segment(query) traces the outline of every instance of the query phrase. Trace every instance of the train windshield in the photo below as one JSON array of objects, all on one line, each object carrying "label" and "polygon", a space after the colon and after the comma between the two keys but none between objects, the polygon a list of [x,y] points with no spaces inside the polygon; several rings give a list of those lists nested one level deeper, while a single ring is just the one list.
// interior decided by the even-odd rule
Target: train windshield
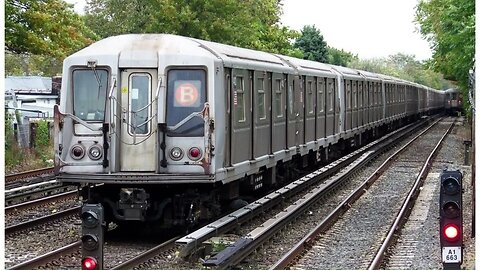
[{"label": "train windshield", "polygon": [[109,71],[101,69],[92,70],[92,69],[73,70],[73,87],[74,115],[85,121],[104,121],[106,99],[108,72]]},{"label": "train windshield", "polygon": [[167,103],[166,122],[169,129],[168,136],[177,137],[197,137],[204,136],[204,120],[198,113],[203,110],[206,99],[206,72],[203,70],[171,70],[168,72],[167,93]]}]

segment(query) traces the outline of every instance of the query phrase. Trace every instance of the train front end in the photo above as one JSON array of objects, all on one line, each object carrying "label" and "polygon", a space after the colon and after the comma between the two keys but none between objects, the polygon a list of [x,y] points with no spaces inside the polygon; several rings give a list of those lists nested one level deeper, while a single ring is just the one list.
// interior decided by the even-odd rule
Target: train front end
[{"label": "train front end", "polygon": [[214,182],[214,112],[212,107],[213,97],[213,79],[214,61],[209,53],[187,38],[165,35],[123,35],[102,40],[68,57],[64,62],[61,96],[61,104],[55,108],[55,167],[58,181],[78,185],[85,203],[101,203],[105,210],[107,221],[154,221],[168,227],[193,224],[219,207],[215,202],[212,186]]}]

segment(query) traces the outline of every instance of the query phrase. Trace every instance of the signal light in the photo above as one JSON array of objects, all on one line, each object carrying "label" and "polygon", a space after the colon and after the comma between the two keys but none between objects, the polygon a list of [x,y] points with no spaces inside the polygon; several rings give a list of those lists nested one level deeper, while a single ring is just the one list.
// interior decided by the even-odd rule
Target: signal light
[{"label": "signal light", "polygon": [[463,177],[460,171],[448,171],[444,170],[440,177],[440,200],[439,204],[440,220],[440,241],[442,256],[442,261],[445,269],[459,269],[462,262],[463,236],[462,203],[462,179]]},{"label": "signal light", "polygon": [[453,224],[449,224],[444,227],[444,234],[447,240],[451,241],[455,241],[459,236],[459,234],[460,232],[458,227]]},{"label": "signal light", "polygon": [[446,202],[443,206],[442,211],[443,209],[443,212],[447,218],[455,218],[460,216],[461,212],[461,210],[458,204],[450,201],[451,202]]},{"label": "signal light", "polygon": [[96,269],[97,265],[97,261],[92,257],[87,257],[82,260],[82,269],[87,270],[92,270]]},{"label": "signal light", "polygon": [[104,227],[103,208],[101,204],[84,204],[81,211],[82,231],[81,241],[82,243],[82,269],[86,270],[103,269],[103,257]]}]

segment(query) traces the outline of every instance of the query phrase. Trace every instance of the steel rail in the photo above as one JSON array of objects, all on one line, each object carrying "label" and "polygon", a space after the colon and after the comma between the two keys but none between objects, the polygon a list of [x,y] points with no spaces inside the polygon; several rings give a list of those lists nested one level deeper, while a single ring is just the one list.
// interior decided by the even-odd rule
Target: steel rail
[{"label": "steel rail", "polygon": [[50,202],[68,198],[73,197],[77,194],[77,190],[71,190],[73,191],[68,191],[63,193],[57,194],[50,196],[41,198],[34,200],[21,203],[12,205],[5,207],[5,214],[9,214],[15,211],[21,210],[34,207],[40,205],[45,204]]},{"label": "steel rail", "polygon": [[47,174],[54,173],[54,167],[47,167],[49,168],[44,168],[33,170],[23,172],[14,174],[10,174],[5,176],[5,182],[8,183],[12,182],[16,180],[22,179],[30,177],[35,177],[35,176]]},{"label": "steel rail", "polygon": [[81,241],[75,242],[60,248],[39,256],[29,260],[13,266],[10,268],[6,268],[9,270],[24,270],[33,269],[40,266],[46,266],[50,269],[60,267],[51,262],[63,255],[68,255],[80,252]]},{"label": "steel rail", "polygon": [[[368,162],[380,154],[383,149],[397,142],[399,138],[391,139],[376,146],[376,150],[367,152],[348,166],[346,170],[314,188],[314,189],[302,198],[298,200],[286,209],[264,223],[218,254],[204,262],[203,266],[217,266],[221,268],[235,266],[255,250],[263,243],[272,237],[288,224],[294,220],[317,202],[339,186],[354,173],[362,167]],[[399,136],[406,136],[410,134],[406,132]],[[429,128],[436,124],[434,123]]]},{"label": "steel rail", "polygon": [[433,164],[432,160],[435,158],[442,145],[444,140],[452,130],[455,124],[456,120],[454,120],[447,131],[443,135],[438,142],[435,147],[430,154],[424,164],[414,184],[411,189],[394,221],[387,234],[381,246],[378,250],[368,269],[370,270],[379,269],[383,261],[385,254],[390,246],[398,236],[398,233],[406,222],[413,208],[413,205],[420,192],[420,188],[428,174]]},{"label": "steel rail", "polygon": [[428,121],[426,119],[418,123],[410,124],[381,138],[376,140],[357,150],[337,160],[314,172],[307,175],[276,191],[271,193],[244,207],[213,222],[180,239],[176,243],[180,248],[179,257],[187,257],[197,248],[201,247],[203,242],[214,236],[224,233],[233,229],[239,225],[260,214],[274,206],[280,202],[298,193],[341,170],[365,153],[373,149],[381,148],[378,144],[383,144],[392,143],[399,138],[399,134],[405,136],[408,134],[401,134],[401,132],[409,129],[417,129]]},{"label": "steel rail", "polygon": [[351,193],[320,223],[314,228],[280,259],[273,265],[269,268],[270,270],[287,268],[287,267],[315,242],[315,240],[320,234],[324,233],[333,225],[335,221],[349,209],[351,204],[360,198],[370,187],[386,170],[393,162],[397,156],[406,150],[410,145],[434,126],[441,120],[439,119],[413,138],[384,161],[366,180]]},{"label": "steel rail", "polygon": [[50,215],[45,216],[35,219],[20,223],[11,226],[5,227],[5,234],[7,235],[19,232],[20,231],[49,222],[49,221],[56,220],[69,216],[75,215],[80,213],[81,206],[77,206],[79,207],[75,207],[64,210]]},{"label": "steel rail", "polygon": [[130,269],[134,269],[136,265],[137,266],[157,256],[157,254],[165,250],[167,250],[175,247],[175,241],[182,237],[178,236],[171,239],[144,252],[140,254],[139,255],[109,269],[111,270]]}]

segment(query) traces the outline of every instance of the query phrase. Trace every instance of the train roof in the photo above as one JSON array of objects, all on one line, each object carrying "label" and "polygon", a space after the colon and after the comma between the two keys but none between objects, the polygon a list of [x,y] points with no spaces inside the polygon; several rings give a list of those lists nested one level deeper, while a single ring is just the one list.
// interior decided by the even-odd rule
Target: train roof
[{"label": "train roof", "polygon": [[450,88],[443,91],[446,93],[457,93],[460,91],[458,89],[454,88]]},{"label": "train roof", "polygon": [[[208,58],[217,61],[222,61],[226,67],[268,70],[275,72],[301,72],[305,75],[335,77],[339,72],[345,79],[366,79],[388,81],[408,84],[427,89],[429,87],[390,76],[340,66],[336,66],[297,58],[233,46],[209,41],[168,34],[126,34],[106,38],[96,42],[66,58],[64,62],[68,65],[85,65],[88,59],[98,60],[99,64],[106,64],[118,60],[118,67],[138,67],[153,68],[158,66],[158,55],[162,53],[174,55],[180,54]],[[459,91],[454,89],[446,91]]]}]

